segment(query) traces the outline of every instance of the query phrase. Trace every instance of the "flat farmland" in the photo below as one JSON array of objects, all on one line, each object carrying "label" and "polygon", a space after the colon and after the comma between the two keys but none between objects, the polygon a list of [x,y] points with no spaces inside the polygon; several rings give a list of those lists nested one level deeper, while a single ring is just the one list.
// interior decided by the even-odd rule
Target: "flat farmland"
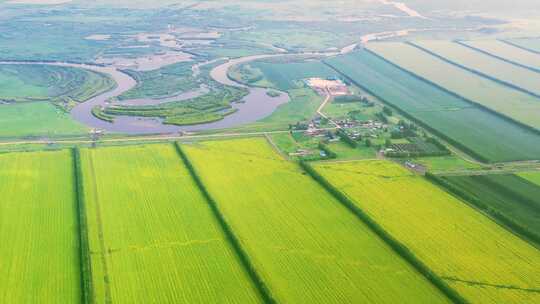
[{"label": "flat farmland", "polygon": [[[540,130],[540,99],[508,87],[455,66],[410,45],[403,43],[372,43],[367,46],[372,51],[404,69],[436,84],[450,91],[466,98],[484,107],[492,110],[530,127]],[[540,55],[532,55],[537,57],[540,64]],[[511,48],[513,46],[498,42]]]},{"label": "flat farmland", "polygon": [[446,59],[465,67],[476,71],[488,76],[505,82],[537,95],[540,96],[540,74],[501,60],[489,56],[460,44],[448,41],[421,41],[413,43]]},{"label": "flat farmland", "polygon": [[508,120],[480,108],[415,77],[375,55],[365,51],[362,51],[329,59],[326,62],[358,85],[387,103],[399,109],[407,115],[457,146],[478,158],[490,162],[535,159],[540,155],[540,136],[533,131],[524,128]]},{"label": "flat farmland", "polygon": [[62,111],[52,104],[47,102],[28,102],[30,103],[0,104],[0,137],[43,136],[72,135],[78,135],[88,133],[87,127],[72,119],[69,114]]},{"label": "flat farmland", "polygon": [[506,40],[506,41],[519,47],[521,47],[532,52],[540,53],[540,38],[516,38],[514,39],[510,39]]},{"label": "flat farmland", "polygon": [[0,302],[13,304],[24,303],[80,303],[82,299],[77,208],[75,192],[73,160],[69,151],[53,152],[13,153],[0,155],[0,192],[2,196],[0,203],[0,272]]},{"label": "flat farmland", "polygon": [[365,302],[384,303],[439,303],[448,301],[439,291],[396,254],[381,240],[295,164],[283,160],[263,138],[207,142],[181,146],[187,157],[233,231],[257,272],[267,286],[276,301],[282,303],[361,303]]},{"label": "flat farmland", "polygon": [[315,77],[327,78],[328,77],[337,76],[337,73],[329,67],[318,61],[305,61],[303,62],[275,63],[265,62],[257,62],[250,64],[253,68],[259,69],[264,77],[279,89],[284,91],[296,88],[299,86],[295,84],[295,81],[299,81],[305,79]]},{"label": "flat farmland", "polygon": [[355,204],[377,222],[391,235],[399,240],[429,267],[471,303],[538,303],[540,299],[538,288],[540,284],[540,274],[537,269],[540,262],[540,251],[531,245],[503,228],[481,213],[419,176],[411,173],[397,164],[386,161],[358,161],[346,163],[327,163],[316,165],[315,169],[332,184],[353,200]]},{"label": "flat farmland", "polygon": [[469,41],[464,41],[463,43],[475,48],[479,49],[490,54],[500,57],[515,63],[530,67],[539,71],[540,73],[540,54],[535,53],[518,48],[502,41],[496,40],[473,40]]},{"label": "flat farmland", "polygon": [[528,180],[529,181],[535,184],[540,186],[540,172],[538,171],[534,172],[528,172],[518,173],[517,175]]},{"label": "flat farmland", "polygon": [[536,235],[540,240],[540,186],[533,183],[524,178],[514,175],[486,175],[484,176],[450,176],[441,178],[447,183],[483,204],[501,214],[513,222]]},{"label": "flat farmland", "polygon": [[172,145],[150,145],[131,147],[116,147],[82,150],[81,157],[91,256],[92,278],[96,303],[249,303],[260,303],[259,295],[225,236],[207,204]]}]

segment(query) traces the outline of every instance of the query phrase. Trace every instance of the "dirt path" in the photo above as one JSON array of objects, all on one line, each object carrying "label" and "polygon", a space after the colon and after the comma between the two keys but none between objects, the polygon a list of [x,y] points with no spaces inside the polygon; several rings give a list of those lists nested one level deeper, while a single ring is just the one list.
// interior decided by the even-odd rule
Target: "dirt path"
[{"label": "dirt path", "polygon": [[290,158],[282,151],[272,139],[269,133],[264,134],[264,135],[268,143],[273,147],[276,152],[277,153],[281,156],[286,160],[290,160]]},{"label": "dirt path", "polygon": [[331,101],[332,97],[332,96],[328,88],[325,88],[326,94],[327,94],[325,99],[321,105],[319,107],[316,112],[317,114],[326,119],[334,125],[335,125],[336,129],[341,129],[341,127],[334,121],[325,114],[322,111],[327,104]]}]

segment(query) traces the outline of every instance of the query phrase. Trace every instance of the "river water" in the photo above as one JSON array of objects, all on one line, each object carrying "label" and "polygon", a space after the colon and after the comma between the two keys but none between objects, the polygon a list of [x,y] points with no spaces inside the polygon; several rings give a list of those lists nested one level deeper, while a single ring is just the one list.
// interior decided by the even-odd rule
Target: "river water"
[{"label": "river water", "polygon": [[[270,115],[281,105],[290,101],[289,95],[283,91],[278,97],[267,96],[268,89],[262,88],[252,88],[228,78],[228,71],[232,66],[256,60],[277,57],[312,56],[331,56],[351,52],[358,44],[353,44],[342,49],[341,52],[314,53],[300,53],[272,54],[248,56],[229,60],[211,70],[210,75],[214,80],[224,85],[244,88],[249,90],[249,94],[243,98],[241,102],[233,103],[232,107],[238,111],[217,122],[187,126],[165,125],[161,118],[150,118],[127,116],[117,116],[113,123],[96,118],[92,113],[92,109],[97,106],[106,106],[114,104],[135,105],[153,105],[167,102],[187,100],[208,93],[208,88],[202,85],[199,89],[163,99],[152,99],[148,98],[119,101],[109,101],[133,88],[137,85],[136,80],[112,66],[107,66],[58,62],[27,62],[23,61],[15,62],[0,62],[0,64],[39,64],[81,68],[106,74],[113,78],[118,85],[113,90],[103,93],[75,106],[70,113],[73,119],[91,128],[100,129],[110,132],[130,134],[161,134],[219,129],[235,127],[255,122]],[[198,64],[193,67],[193,73],[196,77],[200,72],[199,66],[214,62],[214,61]],[[367,42],[365,37],[374,38],[377,34],[363,36],[362,42]]]},{"label": "river water", "polygon": [[108,132],[115,132],[129,134],[143,134],[174,133],[184,131],[196,131],[234,127],[255,122],[270,115],[279,106],[289,101],[289,95],[283,92],[278,97],[271,97],[267,95],[267,89],[257,88],[250,88],[229,79],[227,75],[228,68],[234,65],[274,55],[265,55],[261,56],[252,56],[231,60],[213,69],[210,75],[218,82],[227,85],[246,88],[250,93],[239,102],[231,105],[238,111],[217,122],[188,126],[179,126],[162,124],[162,119],[125,116],[118,116],[113,123],[96,118],[91,111],[96,106],[105,106],[113,104],[142,105],[150,105],[173,101],[180,101],[197,97],[208,92],[208,88],[203,85],[199,89],[168,98],[160,99],[138,99],[110,102],[108,101],[135,87],[137,83],[133,78],[113,67],[105,66],[59,62],[0,62],[0,64],[38,64],[81,68],[107,74],[118,84],[113,90],[103,93],[75,106],[71,112],[72,118],[81,123],[91,128],[102,129]]}]

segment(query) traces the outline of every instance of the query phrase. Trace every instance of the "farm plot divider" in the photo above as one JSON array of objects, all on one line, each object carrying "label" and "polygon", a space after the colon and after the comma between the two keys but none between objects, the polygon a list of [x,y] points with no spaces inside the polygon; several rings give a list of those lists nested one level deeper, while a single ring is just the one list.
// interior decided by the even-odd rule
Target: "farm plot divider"
[{"label": "farm plot divider", "polygon": [[[509,116],[488,107],[471,99],[461,95],[444,87],[401,66],[391,61],[379,54],[371,50],[366,48],[365,51],[377,57],[387,63],[415,78],[424,82],[440,90],[464,101],[498,117],[515,124],[527,130],[532,131],[540,135],[540,130]],[[411,42],[406,44],[429,54],[447,63],[467,71],[480,77],[486,78],[496,83],[501,84],[500,82],[490,77],[484,77],[473,72],[467,68],[461,66],[448,61],[443,57]],[[430,127],[420,122],[407,113],[406,113],[398,107],[382,99],[384,98],[376,97],[396,108],[405,116],[422,125],[427,129],[431,129]],[[479,160],[484,161],[480,156],[471,151],[468,151],[467,148],[460,144],[449,141],[457,147],[468,153]],[[436,131],[432,130],[432,132],[445,139],[448,141],[446,137],[440,134]],[[507,85],[503,84],[501,85],[505,86]]]},{"label": "farm plot divider", "polygon": [[457,40],[455,43],[486,55],[497,59],[520,67],[526,69],[530,70],[534,72],[540,73],[540,69],[535,68],[506,58],[500,56],[495,53],[490,52],[471,45],[470,45],[463,41]]},{"label": "farm plot divider", "polygon": [[265,303],[269,303],[272,304],[277,303],[268,287],[259,274],[250,260],[249,257],[243,248],[239,240],[223,215],[214,199],[212,197],[199,176],[195,168],[190,161],[187,155],[177,141],[174,145],[177,152],[203,196],[209,205],[212,211],[223,230],[227,238],[230,242],[238,256],[242,264],[251,278]]},{"label": "farm plot divider", "polygon": [[464,65],[449,59],[443,56],[416,43],[408,41],[410,42],[405,42],[408,44],[435,57],[436,57],[443,61],[470,72],[474,74],[484,78],[489,79],[497,83],[508,87],[524,93],[537,98],[540,98],[540,95],[529,90],[516,85],[506,81],[499,79],[485,73],[472,68],[470,68]]},{"label": "farm plot divider", "polygon": [[499,41],[500,41],[507,44],[520,49],[526,51],[536,54],[539,54],[540,56],[540,52],[536,50],[529,48],[523,46],[515,43],[509,40],[499,39]]},{"label": "farm plot divider", "polygon": [[73,177],[75,186],[77,218],[79,238],[80,256],[80,264],[82,296],[82,303],[87,304],[94,303],[94,296],[92,280],[92,276],[90,250],[88,234],[87,215],[86,217],[84,190],[83,178],[80,154],[79,148],[72,148],[71,151],[73,160],[74,172],[74,177]]},{"label": "farm plot divider", "polygon": [[524,226],[511,219],[505,215],[461,190],[457,187],[438,176],[427,172],[425,177],[433,183],[440,187],[445,191],[455,196],[466,204],[469,204],[478,209],[484,212],[491,217],[498,223],[512,232],[525,238],[533,243],[540,248],[540,235],[537,234],[531,231]]},{"label": "farm plot divider", "polygon": [[[394,108],[402,115],[408,119],[412,121],[441,138],[447,142],[473,157],[475,159],[485,163],[490,163],[491,161],[487,158],[478,153],[466,146],[462,144],[458,141],[453,139],[449,136],[441,132],[430,126],[426,123],[412,114],[395,104],[384,98],[373,90],[362,84],[348,76],[342,73],[343,77],[349,81],[383,102],[388,105]],[[365,50],[371,53],[389,63],[395,66],[394,64],[389,62],[385,59],[374,53],[368,50]],[[338,69],[327,63],[326,64],[338,71]]]},{"label": "farm plot divider", "polygon": [[410,250],[404,245],[390,234],[364,211],[358,207],[344,194],[335,187],[313,168],[308,162],[300,161],[299,164],[303,170],[323,188],[326,190],[342,204],[360,220],[364,223],[391,248],[417,271],[421,274],[438,289],[453,302],[459,304],[464,304],[469,302],[450,286],[446,283],[426,265]]}]

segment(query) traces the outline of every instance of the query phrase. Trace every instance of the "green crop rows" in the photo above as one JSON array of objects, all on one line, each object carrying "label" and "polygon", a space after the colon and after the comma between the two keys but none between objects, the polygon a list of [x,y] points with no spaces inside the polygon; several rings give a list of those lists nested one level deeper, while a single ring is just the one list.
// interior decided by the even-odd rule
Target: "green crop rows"
[{"label": "green crop rows", "polygon": [[[155,144],[78,149],[47,152],[16,152],[0,154],[0,189],[4,198],[0,203],[0,241],[2,245],[0,303],[120,303],[151,302],[184,303],[397,303],[453,303],[475,302],[534,303],[538,298],[538,277],[534,267],[540,258],[538,251],[485,216],[423,179],[390,162],[378,161],[322,163],[313,166],[286,161],[262,137],[178,144]],[[540,186],[516,176],[493,176],[485,185],[497,188],[492,194],[485,188],[474,196],[489,202],[501,213],[507,212],[499,203],[512,196],[516,205],[526,201],[537,205]],[[523,209],[507,216],[532,230],[536,215]],[[534,182],[536,173],[525,173]]]},{"label": "green crop rows", "polygon": [[503,228],[481,213],[421,177],[414,174],[394,163],[386,161],[357,161],[359,162],[320,164],[313,167],[331,184],[352,200],[355,205],[380,225],[385,231],[398,240],[430,268],[435,273],[470,303],[536,303],[540,298],[538,287],[540,283],[540,275],[536,266],[540,261],[540,253],[537,248]]},{"label": "green crop rows", "polygon": [[540,99],[477,75],[440,59],[411,45],[403,43],[375,43],[368,46],[370,50],[408,71],[470,101],[531,128],[540,130]]},{"label": "green crop rows", "polygon": [[516,64],[536,70],[540,73],[540,54],[536,54],[532,52],[521,49],[499,40],[474,40],[470,41],[462,42],[465,44],[492,55]]},{"label": "green crop rows", "polygon": [[540,98],[540,74],[504,61],[492,57],[457,43],[445,41],[424,41],[420,42],[415,42],[414,44],[429,51],[443,58],[473,71],[481,73],[484,76],[497,81],[501,81],[510,86],[536,96]]},{"label": "green crop rows", "polygon": [[426,82],[415,77],[373,54],[366,51],[360,51],[352,54],[329,59],[325,62],[341,72],[357,84],[381,99],[399,109],[405,114],[467,152],[482,160],[494,162],[518,160],[535,159],[540,155],[540,135],[531,130],[526,129],[512,122],[481,109],[463,100],[452,94],[439,89]]},{"label": "green crop rows", "polygon": [[483,176],[450,176],[442,178],[443,182],[448,183],[450,187],[463,196],[467,201],[479,203],[479,207],[493,214],[498,219],[516,229],[518,233],[522,233],[535,240],[540,244],[540,186],[535,184],[515,175],[487,175]]},{"label": "green crop rows", "polygon": [[13,304],[26,303],[79,303],[81,298],[81,275],[79,269],[80,260],[77,227],[76,207],[73,163],[69,151],[51,152],[14,153],[0,155],[0,192],[2,196],[0,203],[0,275],[0,302]]},{"label": "green crop rows", "polygon": [[97,150],[83,150],[81,157],[91,256],[92,276],[96,303],[112,302],[117,303],[151,302],[188,303],[230,302],[258,303],[258,295],[213,216],[206,202],[171,145],[156,145],[125,148],[105,148]]},{"label": "green crop rows", "polygon": [[298,87],[297,82],[313,77],[321,77],[319,78],[333,77],[337,76],[337,73],[329,67],[318,61],[305,61],[303,62],[276,63],[270,62],[256,62],[249,65],[253,68],[260,70],[263,76],[277,88],[284,91],[296,88]]},{"label": "green crop rows", "polygon": [[276,301],[298,303],[321,303],[366,302],[389,303],[401,302],[424,303],[446,302],[445,298],[433,287],[378,239],[376,235],[361,223],[312,180],[303,174],[299,167],[280,158],[263,139],[246,139],[231,141],[211,142],[183,147],[205,186],[216,202],[222,214],[239,238],[244,249]]}]

